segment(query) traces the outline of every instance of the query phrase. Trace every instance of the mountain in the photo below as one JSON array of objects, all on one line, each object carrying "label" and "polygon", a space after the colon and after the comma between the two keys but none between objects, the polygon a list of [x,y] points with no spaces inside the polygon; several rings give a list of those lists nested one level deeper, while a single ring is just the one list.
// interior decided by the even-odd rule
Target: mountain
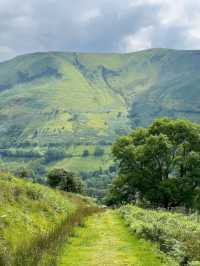
[{"label": "mountain", "polygon": [[[62,167],[79,172],[100,171],[108,169],[112,164],[112,160],[109,155],[110,151],[110,145],[118,136],[126,133],[135,127],[146,126],[156,117],[160,116],[179,117],[184,117],[200,123],[200,51],[180,51],[164,49],[153,49],[129,54],[91,54],[54,52],[33,54],[20,56],[0,64],[0,141],[1,165],[12,169],[24,165],[37,168],[38,161],[48,167]],[[44,158],[48,151],[55,148],[61,149],[63,153],[46,160]],[[101,149],[99,155],[97,149]]]}]

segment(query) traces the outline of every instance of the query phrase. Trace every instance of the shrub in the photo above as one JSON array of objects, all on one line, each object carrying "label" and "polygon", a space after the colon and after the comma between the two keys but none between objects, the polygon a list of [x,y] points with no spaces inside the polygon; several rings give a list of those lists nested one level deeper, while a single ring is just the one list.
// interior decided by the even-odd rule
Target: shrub
[{"label": "shrub", "polygon": [[89,151],[88,150],[84,150],[82,154],[82,157],[86,157],[90,155]]},{"label": "shrub", "polygon": [[175,258],[177,262],[181,265],[188,265],[188,263],[193,263],[190,265],[197,265],[196,262],[200,263],[200,225],[198,222],[198,216],[194,215],[187,216],[180,213],[169,212],[160,210],[147,210],[136,207],[132,205],[127,205],[120,208],[119,213],[123,218],[133,234],[135,234],[139,237],[147,239],[151,241],[159,244],[160,250],[170,255]]},{"label": "shrub", "polygon": [[104,154],[104,149],[101,148],[97,146],[95,149],[94,154],[94,156],[98,157],[99,156],[103,156]]},{"label": "shrub", "polygon": [[63,159],[65,156],[66,155],[64,150],[57,148],[48,148],[47,152],[45,154],[45,159],[46,163],[50,163],[49,162],[61,159]]},{"label": "shrub", "polygon": [[17,169],[15,174],[16,174],[17,177],[23,178],[27,178],[29,174],[27,169],[23,167],[21,167]]},{"label": "shrub", "polygon": [[67,171],[63,169],[55,169],[51,171],[50,171],[47,177],[48,178],[48,182],[51,187],[57,187],[61,189],[62,190],[70,192],[79,193],[83,192],[84,188],[84,186],[80,178],[74,175],[76,174]]}]

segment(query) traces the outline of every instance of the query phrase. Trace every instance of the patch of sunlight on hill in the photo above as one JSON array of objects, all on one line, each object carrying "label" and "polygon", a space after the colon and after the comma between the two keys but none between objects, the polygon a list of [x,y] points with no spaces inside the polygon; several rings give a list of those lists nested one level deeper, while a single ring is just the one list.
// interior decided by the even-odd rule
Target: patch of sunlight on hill
[{"label": "patch of sunlight on hill", "polygon": [[67,158],[63,160],[61,160],[55,163],[51,164],[50,168],[62,168],[76,172],[87,172],[96,171],[100,169],[104,170],[109,168],[108,167],[112,164],[112,160],[109,155],[105,155],[101,157],[90,156],[86,157],[77,157]]}]

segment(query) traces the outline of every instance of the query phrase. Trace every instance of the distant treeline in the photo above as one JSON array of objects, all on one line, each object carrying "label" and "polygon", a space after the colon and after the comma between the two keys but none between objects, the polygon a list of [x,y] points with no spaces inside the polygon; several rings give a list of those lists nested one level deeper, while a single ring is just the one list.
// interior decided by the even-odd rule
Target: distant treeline
[{"label": "distant treeline", "polygon": [[0,154],[1,156],[12,157],[17,157],[38,158],[42,157],[44,155],[40,152],[35,150],[26,150],[19,148],[15,148],[17,149],[0,149]]},{"label": "distant treeline", "polygon": [[88,150],[87,149],[83,150],[82,154],[78,155],[75,155],[58,146],[59,147],[50,147],[44,152],[35,149],[31,149],[27,150],[22,148],[0,149],[0,155],[3,156],[8,157],[27,158],[43,158],[45,159],[44,163],[48,163],[65,158],[76,157],[83,156],[81,157],[93,156],[97,157],[99,156],[103,156],[104,154],[104,149],[99,146],[96,146],[96,147],[93,153],[92,153]]}]

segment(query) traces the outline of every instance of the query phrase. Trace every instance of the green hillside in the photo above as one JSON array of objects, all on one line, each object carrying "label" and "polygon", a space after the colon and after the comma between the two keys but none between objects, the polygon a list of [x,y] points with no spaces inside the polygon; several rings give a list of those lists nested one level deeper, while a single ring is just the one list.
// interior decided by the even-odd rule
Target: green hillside
[{"label": "green hillside", "polygon": [[0,265],[8,266],[35,265],[51,265],[56,258],[57,253],[62,243],[67,237],[72,229],[73,225],[82,222],[83,217],[92,212],[96,207],[94,203],[90,200],[81,196],[70,193],[66,193],[55,190],[14,177],[6,173],[0,173],[0,198],[1,202],[0,213]]},{"label": "green hillside", "polygon": [[[68,53],[39,53],[21,56],[0,64],[0,139],[1,167],[11,170],[24,166],[28,167],[39,173],[44,171],[43,166],[47,168],[62,167],[84,174],[90,172],[85,178],[89,176],[94,176],[96,171],[98,176],[105,173],[112,175],[112,160],[110,156],[110,145],[119,135],[127,133],[132,127],[147,126],[156,116],[185,117],[200,123],[199,84],[200,51],[179,51],[163,49],[154,49],[130,54],[90,54]],[[61,154],[48,160],[45,155],[49,149],[61,149]],[[94,157],[96,148],[104,151]],[[87,156],[83,156],[84,151],[88,151]]]}]

